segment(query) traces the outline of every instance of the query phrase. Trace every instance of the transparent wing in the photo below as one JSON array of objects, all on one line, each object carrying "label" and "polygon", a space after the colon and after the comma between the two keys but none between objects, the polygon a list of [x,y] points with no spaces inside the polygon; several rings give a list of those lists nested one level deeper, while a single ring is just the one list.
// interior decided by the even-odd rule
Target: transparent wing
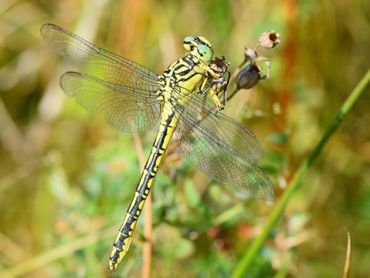
[{"label": "transparent wing", "polygon": [[248,196],[268,200],[274,200],[274,190],[271,182],[265,173],[255,165],[256,160],[260,159],[263,154],[255,135],[249,130],[236,121],[217,111],[211,106],[206,103],[197,95],[192,98],[181,110],[180,116],[180,122],[175,135],[178,138],[180,151],[183,157],[211,178],[223,184],[228,185],[234,188],[238,191]]},{"label": "transparent wing", "polygon": [[151,91],[159,87],[158,79],[157,75],[144,67],[134,62],[114,54],[108,51],[98,47],[78,36],[58,26],[51,24],[44,24],[40,30],[41,34],[53,50],[63,57],[69,63],[75,66],[80,71],[87,74],[112,83],[129,86],[138,86],[144,89],[148,89]]},{"label": "transparent wing", "polygon": [[144,67],[136,63],[95,46],[87,41],[72,33],[58,26],[51,24],[44,24],[41,28],[40,33],[54,51],[63,56],[65,60],[79,70],[82,74],[74,72],[64,74],[60,81],[63,88],[66,93],[75,97],[82,106],[89,110],[102,112],[109,123],[120,130],[125,131],[143,131],[152,126],[158,120],[159,114],[159,105],[154,94],[160,87],[157,75]]},{"label": "transparent wing", "polygon": [[102,113],[108,123],[120,131],[129,132],[138,132],[146,130],[150,128],[156,123],[160,113],[160,104],[156,99],[150,95],[155,93],[139,88],[113,84],[82,73],[75,72],[65,72],[60,79],[61,86],[66,94],[75,97],[79,104],[89,111]]}]

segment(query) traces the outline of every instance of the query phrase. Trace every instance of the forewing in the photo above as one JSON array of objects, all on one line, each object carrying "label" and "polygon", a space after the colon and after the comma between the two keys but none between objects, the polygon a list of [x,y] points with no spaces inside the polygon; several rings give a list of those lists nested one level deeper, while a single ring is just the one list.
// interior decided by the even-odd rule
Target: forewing
[{"label": "forewing", "polygon": [[107,122],[118,130],[126,132],[140,132],[151,128],[158,120],[160,112],[160,104],[156,99],[153,92],[134,87],[113,84],[88,75],[75,72],[65,72],[60,79],[61,86],[66,94],[75,97],[78,103],[86,109],[93,112],[99,112],[103,114]]},{"label": "forewing", "polygon": [[138,64],[101,48],[97,47],[76,35],[60,27],[52,24],[44,24],[41,28],[41,34],[53,50],[62,56],[70,64],[83,73],[71,72],[65,73],[61,78],[60,82],[63,89],[67,94],[75,97],[80,104],[88,110],[102,112],[109,124],[122,131],[143,131],[153,126],[158,119],[160,106],[154,93],[160,88],[157,75]]},{"label": "forewing", "polygon": [[63,56],[66,61],[75,67],[81,72],[111,83],[126,86],[137,87],[143,90],[154,91],[159,88],[158,76],[144,67],[134,62],[105,50],[94,45],[80,37],[60,27],[53,24],[44,24],[40,30],[41,34],[50,46],[52,50]]},{"label": "forewing", "polygon": [[176,136],[179,141],[179,148],[183,157],[212,179],[234,188],[238,191],[248,196],[268,200],[274,200],[274,190],[271,182],[265,173],[255,165],[255,161],[262,157],[262,150],[254,134],[249,130],[236,121],[217,111],[212,107],[204,102],[199,96],[196,96],[189,101],[183,109],[179,108],[180,112],[180,122],[176,132]]}]

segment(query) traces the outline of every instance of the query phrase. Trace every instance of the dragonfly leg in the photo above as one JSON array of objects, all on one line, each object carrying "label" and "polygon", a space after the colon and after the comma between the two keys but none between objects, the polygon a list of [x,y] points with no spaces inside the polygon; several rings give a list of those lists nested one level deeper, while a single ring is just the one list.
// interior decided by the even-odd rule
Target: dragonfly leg
[{"label": "dragonfly leg", "polygon": [[202,83],[198,92],[198,94],[201,94],[202,95],[208,92],[208,91],[212,86],[212,82],[209,82],[209,79],[205,78],[204,79]]},{"label": "dragonfly leg", "polygon": [[220,99],[217,94],[213,89],[214,88],[210,88],[208,94],[212,97],[213,101],[218,109],[219,111],[220,109],[220,111],[224,109],[224,103],[221,103]]},{"label": "dragonfly leg", "polygon": [[219,84],[223,84],[224,82],[223,78],[221,77],[222,78],[212,79],[209,83],[209,79],[205,78],[200,87],[199,94],[203,94],[208,93],[212,98],[216,106],[220,111],[224,109],[224,104],[222,103],[221,102],[217,94],[213,88],[214,86],[218,86]]}]

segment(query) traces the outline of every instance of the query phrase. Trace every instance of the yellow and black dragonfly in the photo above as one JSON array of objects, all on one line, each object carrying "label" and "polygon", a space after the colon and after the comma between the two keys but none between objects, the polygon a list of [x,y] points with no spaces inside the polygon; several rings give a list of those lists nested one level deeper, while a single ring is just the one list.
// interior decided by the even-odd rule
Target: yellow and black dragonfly
[{"label": "yellow and black dragonfly", "polygon": [[[174,62],[159,76],[140,65],[96,46],[76,35],[58,26],[51,24],[44,24],[41,28],[41,34],[53,50],[59,54],[78,71],[65,72],[60,79],[61,87],[67,95],[75,97],[78,103],[88,110],[103,114],[107,122],[118,130],[126,132],[141,132],[149,129],[159,122],[159,130],[123,223],[114,244],[109,263],[111,270],[115,270],[128,250],[137,221],[151,188],[163,156],[174,133],[178,141],[178,145],[181,155],[198,169],[202,171],[212,179],[222,184],[228,185],[249,196],[269,200],[274,198],[273,186],[265,173],[256,166],[256,161],[262,158],[262,150],[253,132],[219,111],[223,108],[216,85],[225,84],[225,70],[220,71],[215,62],[211,45],[205,38],[198,36],[190,36],[185,38],[183,43],[186,53],[183,57]],[[216,107],[207,103],[204,98],[206,94],[211,96]]]}]

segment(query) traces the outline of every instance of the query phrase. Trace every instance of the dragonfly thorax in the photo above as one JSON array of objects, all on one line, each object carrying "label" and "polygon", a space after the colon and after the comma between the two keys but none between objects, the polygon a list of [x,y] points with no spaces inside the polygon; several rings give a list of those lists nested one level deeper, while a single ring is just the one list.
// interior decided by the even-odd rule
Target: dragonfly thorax
[{"label": "dragonfly thorax", "polygon": [[162,87],[160,90],[162,91],[161,95],[166,100],[173,98],[177,100],[178,102],[183,104],[187,102],[187,100],[198,91],[201,84],[205,79],[207,75],[207,71],[208,67],[206,63],[198,57],[200,55],[194,55],[191,51],[183,57],[172,63],[159,77]]}]

